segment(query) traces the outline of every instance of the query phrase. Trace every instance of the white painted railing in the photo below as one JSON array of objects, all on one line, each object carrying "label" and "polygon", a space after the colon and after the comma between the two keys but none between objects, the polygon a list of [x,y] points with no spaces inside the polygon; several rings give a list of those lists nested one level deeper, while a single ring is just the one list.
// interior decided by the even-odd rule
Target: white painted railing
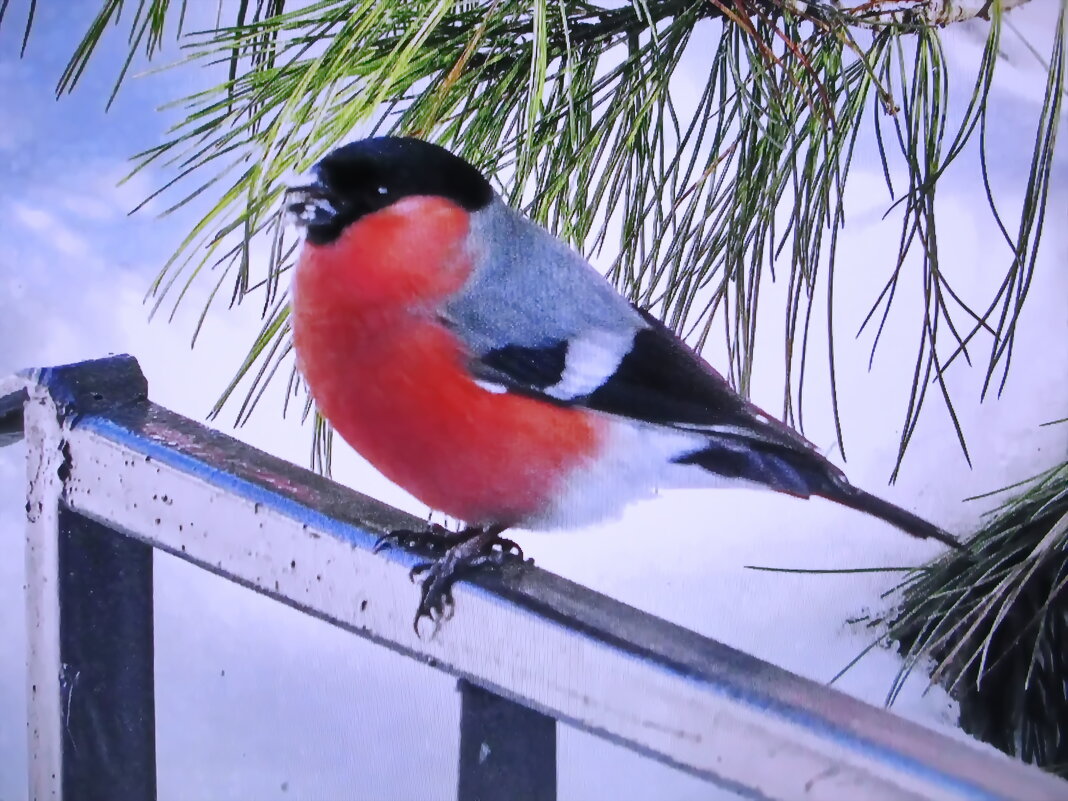
[{"label": "white painted railing", "polygon": [[116,358],[31,372],[0,382],[0,445],[24,432],[28,443],[28,577],[31,794],[34,799],[151,799],[155,797],[154,694],[152,628],[152,548],[164,551],[462,679],[459,798],[546,801],[556,798],[556,721],[562,721],[714,782],[761,799],[894,799],[1067,799],[1068,784],[1023,764],[958,742],[528,565],[480,575],[455,587],[456,615],[432,637],[417,635],[411,624],[419,590],[407,578],[419,555],[395,549],[373,554],[375,539],[390,530],[419,524],[395,510],[149,403],[144,379],[133,358]]}]

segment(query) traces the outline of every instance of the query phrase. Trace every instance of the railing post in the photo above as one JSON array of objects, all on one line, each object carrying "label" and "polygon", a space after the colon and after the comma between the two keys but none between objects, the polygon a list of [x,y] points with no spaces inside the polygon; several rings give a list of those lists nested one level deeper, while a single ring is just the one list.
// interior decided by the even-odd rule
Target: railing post
[{"label": "railing post", "polygon": [[461,700],[460,751],[458,801],[495,801],[502,798],[511,801],[555,801],[557,794],[556,748],[556,722],[553,718],[518,704],[461,679],[458,683]]},{"label": "railing post", "polygon": [[64,460],[60,449],[61,433],[56,407],[46,392],[35,386],[26,405],[25,430],[27,453],[26,605],[28,630],[27,668],[29,786],[29,801],[60,801],[63,797],[62,693],[60,683],[59,516],[63,483],[59,475]]},{"label": "railing post", "polygon": [[62,507],[59,516],[59,587],[60,681],[63,728],[63,785],[65,801],[151,801],[156,798],[152,577],[152,548]]},{"label": "railing post", "polygon": [[44,372],[39,385],[31,386],[25,414],[29,487],[27,509],[27,579],[30,787],[31,801],[151,801],[156,798],[155,767],[152,595],[152,547],[70,510],[65,503],[66,482],[74,466],[67,439],[70,418],[96,406],[125,403],[144,396],[144,380],[132,360],[104,370],[76,366]]}]

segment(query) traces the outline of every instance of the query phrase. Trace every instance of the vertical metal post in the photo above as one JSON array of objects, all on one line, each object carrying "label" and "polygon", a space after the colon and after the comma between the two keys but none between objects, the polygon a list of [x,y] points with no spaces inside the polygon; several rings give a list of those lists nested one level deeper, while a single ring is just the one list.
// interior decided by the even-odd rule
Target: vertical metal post
[{"label": "vertical metal post", "polygon": [[152,582],[152,548],[62,507],[59,516],[59,549],[60,680],[62,727],[62,788],[68,801],[151,801],[156,798]]},{"label": "vertical metal post", "polygon": [[32,387],[25,408],[25,435],[27,450],[26,602],[28,631],[27,662],[29,801],[59,801],[63,798],[62,775],[62,713],[60,681],[59,542],[59,513],[63,483],[59,476],[63,455],[59,446],[62,434],[55,404],[41,387]]},{"label": "vertical metal post", "polygon": [[105,405],[133,404],[144,397],[144,379],[132,358],[121,358],[43,371],[28,388],[24,417],[28,456],[27,531],[27,580],[30,788],[31,801],[152,801],[156,798],[155,765],[152,597],[152,548],[70,510],[64,503],[65,486],[75,465],[66,438],[71,419]]},{"label": "vertical metal post", "polygon": [[461,679],[458,683],[461,700],[459,775],[458,801],[495,801],[502,798],[511,801],[555,801],[557,796],[556,745],[556,721],[550,717],[503,698]]}]

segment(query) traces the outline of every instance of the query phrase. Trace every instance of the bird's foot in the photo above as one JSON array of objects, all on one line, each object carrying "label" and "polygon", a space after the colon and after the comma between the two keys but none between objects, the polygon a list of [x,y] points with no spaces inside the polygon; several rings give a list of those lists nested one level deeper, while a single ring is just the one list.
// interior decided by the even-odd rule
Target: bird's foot
[{"label": "bird's foot", "polygon": [[422,530],[400,529],[392,531],[380,537],[373,548],[373,552],[377,553],[387,548],[395,547],[424,550],[435,552],[447,550],[450,546],[461,543],[470,536],[469,530],[455,532],[437,524],[429,524],[427,528]]},{"label": "bird's foot", "polygon": [[[485,528],[469,528],[459,532],[445,532],[450,536],[444,541],[448,544],[443,554],[434,560],[419,564],[412,568],[410,575],[413,581],[421,577],[421,596],[413,624],[417,633],[420,620],[425,617],[435,623],[435,632],[443,621],[451,617],[453,609],[452,587],[459,578],[475,569],[499,566],[514,558],[523,561],[523,551],[516,542],[499,536],[505,530],[505,526],[490,526]],[[430,536],[436,538],[439,548],[443,541],[440,531],[433,531]]]}]

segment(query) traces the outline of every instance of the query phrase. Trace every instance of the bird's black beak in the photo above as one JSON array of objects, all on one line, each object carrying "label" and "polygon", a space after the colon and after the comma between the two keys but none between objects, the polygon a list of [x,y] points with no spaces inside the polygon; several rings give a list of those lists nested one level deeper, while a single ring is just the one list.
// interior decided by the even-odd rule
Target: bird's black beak
[{"label": "bird's black beak", "polygon": [[328,227],[333,223],[339,211],[337,198],[320,180],[292,187],[286,190],[284,198],[285,209],[292,222],[299,227],[310,229],[320,229]]}]

